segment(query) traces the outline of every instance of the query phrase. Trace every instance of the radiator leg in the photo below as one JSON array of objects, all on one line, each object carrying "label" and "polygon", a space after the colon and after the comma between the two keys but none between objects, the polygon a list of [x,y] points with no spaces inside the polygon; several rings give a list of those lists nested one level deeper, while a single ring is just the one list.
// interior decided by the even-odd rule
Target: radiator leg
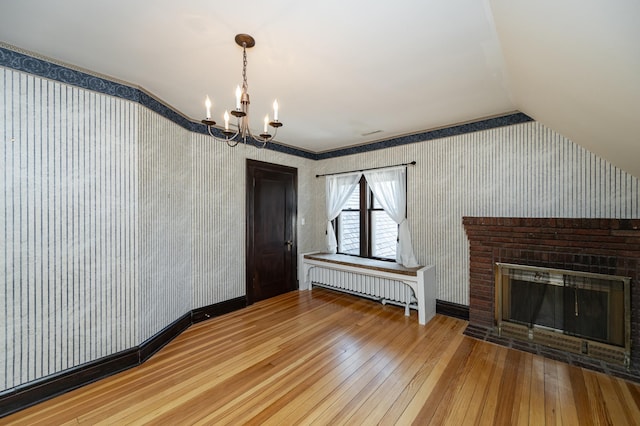
[{"label": "radiator leg", "polygon": [[405,298],[406,302],[405,309],[405,316],[410,316],[410,311],[411,293],[411,289],[407,287],[405,287]]}]

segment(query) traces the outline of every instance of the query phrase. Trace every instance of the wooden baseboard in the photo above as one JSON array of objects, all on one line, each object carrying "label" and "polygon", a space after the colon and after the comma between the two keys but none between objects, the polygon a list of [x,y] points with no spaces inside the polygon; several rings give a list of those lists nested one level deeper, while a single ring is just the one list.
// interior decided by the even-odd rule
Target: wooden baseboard
[{"label": "wooden baseboard", "polygon": [[222,302],[195,309],[191,311],[191,323],[194,324],[218,316],[241,309],[247,306],[247,301],[245,296],[243,296]]},{"label": "wooden baseboard", "polygon": [[436,299],[436,313],[468,321],[469,319],[469,306],[454,303]]},{"label": "wooden baseboard", "polygon": [[138,347],[130,349],[64,371],[12,389],[0,394],[0,418],[62,394],[138,365],[139,365]]},{"label": "wooden baseboard", "polygon": [[169,325],[139,346],[111,355],[17,387],[0,393],[0,418],[109,376],[139,365],[147,360],[154,354],[193,324],[246,307],[246,300],[244,296],[215,304],[192,310]]},{"label": "wooden baseboard", "polygon": [[192,324],[191,320],[192,312],[187,313],[144,342],[138,347],[139,359],[139,364],[143,363],[163,347],[180,334]]}]

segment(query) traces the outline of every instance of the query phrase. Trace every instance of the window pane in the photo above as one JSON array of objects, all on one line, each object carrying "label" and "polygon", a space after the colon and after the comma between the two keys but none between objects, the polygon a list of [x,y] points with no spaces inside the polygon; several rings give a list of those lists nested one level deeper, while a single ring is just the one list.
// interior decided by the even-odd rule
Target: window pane
[{"label": "window pane", "polygon": [[371,211],[371,227],[372,231],[371,240],[372,256],[384,258],[395,259],[396,257],[397,230],[398,226],[389,216],[385,211]]},{"label": "window pane", "polygon": [[360,194],[359,187],[356,187],[356,188],[343,208],[343,210],[350,210],[348,209],[358,210],[360,207]]},{"label": "window pane", "polygon": [[360,224],[359,211],[343,211],[339,217],[339,225],[338,234],[339,238],[338,245],[338,251],[341,253],[359,255],[360,253]]}]

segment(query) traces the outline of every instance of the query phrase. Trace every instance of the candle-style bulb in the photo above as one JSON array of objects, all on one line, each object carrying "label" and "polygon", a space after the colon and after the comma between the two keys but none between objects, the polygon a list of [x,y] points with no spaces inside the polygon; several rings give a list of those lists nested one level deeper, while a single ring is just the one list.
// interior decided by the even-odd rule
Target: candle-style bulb
[{"label": "candle-style bulb", "polygon": [[207,94],[207,96],[205,101],[206,113],[206,118],[208,121],[211,117],[211,108],[212,104],[210,99]]},{"label": "candle-style bulb", "polygon": [[278,115],[279,105],[277,99],[276,99],[273,104],[274,116],[274,121],[278,121]]},{"label": "candle-style bulb", "polygon": [[229,127],[229,121],[230,117],[228,111],[225,110],[224,117],[225,127],[225,131],[228,131]]},{"label": "candle-style bulb", "polygon": [[238,85],[235,92],[236,96],[236,109],[239,110],[241,109],[241,98],[242,92],[239,85]]}]

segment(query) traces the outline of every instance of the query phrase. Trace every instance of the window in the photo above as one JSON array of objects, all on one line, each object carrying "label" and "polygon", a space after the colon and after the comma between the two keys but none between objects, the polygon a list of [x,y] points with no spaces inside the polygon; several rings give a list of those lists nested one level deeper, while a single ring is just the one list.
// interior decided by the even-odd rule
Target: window
[{"label": "window", "polygon": [[338,244],[338,253],[354,255],[363,257],[396,260],[396,246],[398,235],[398,226],[393,220],[382,208],[371,191],[364,177],[362,177],[358,186],[334,222],[334,227],[336,231]]}]

